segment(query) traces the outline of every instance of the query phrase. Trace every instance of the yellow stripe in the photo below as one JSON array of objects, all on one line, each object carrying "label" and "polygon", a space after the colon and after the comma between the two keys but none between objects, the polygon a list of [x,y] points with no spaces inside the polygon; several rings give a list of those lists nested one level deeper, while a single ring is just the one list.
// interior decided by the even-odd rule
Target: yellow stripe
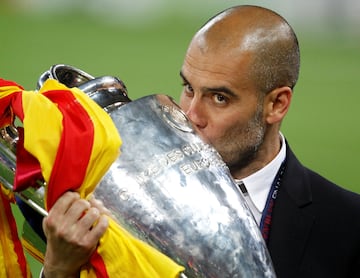
[{"label": "yellow stripe", "polygon": [[[109,218],[109,226],[106,232],[100,240],[100,244],[97,250],[104,260],[109,277],[116,277],[121,272],[121,277],[128,278],[138,277],[149,278],[178,277],[180,272],[184,271],[184,267],[177,264],[169,258],[149,245],[141,241],[134,237],[113,220]],[[121,260],[113,260],[120,255],[121,253]]]},{"label": "yellow stripe", "polygon": [[[14,250],[14,244],[12,240],[12,232],[9,225],[9,220],[6,215],[4,209],[4,204],[1,197],[0,200],[0,228],[1,226],[0,233],[0,277],[16,278],[23,277],[22,274],[21,269],[19,265],[17,260],[18,258],[16,253]],[[28,272],[27,277],[30,277]]]},{"label": "yellow stripe", "polygon": [[22,89],[16,86],[5,86],[1,87],[0,85],[0,98],[2,98],[14,93],[22,90]]},{"label": "yellow stripe", "polygon": [[37,260],[42,263],[44,262],[44,254],[35,247],[31,242],[24,238],[22,238],[21,241],[23,246],[28,253]]},{"label": "yellow stripe", "polygon": [[[56,156],[56,152],[54,152],[58,147],[62,132],[62,115],[55,104],[43,95],[41,93],[37,93],[30,91],[23,91],[22,96],[24,116],[23,124],[24,126],[24,136],[27,140],[24,140],[24,146],[26,150],[31,150],[32,155],[36,157],[40,163],[43,176],[45,181],[49,181],[52,169]],[[47,121],[44,121],[44,117],[46,117]],[[43,136],[46,132],[47,136]]]}]

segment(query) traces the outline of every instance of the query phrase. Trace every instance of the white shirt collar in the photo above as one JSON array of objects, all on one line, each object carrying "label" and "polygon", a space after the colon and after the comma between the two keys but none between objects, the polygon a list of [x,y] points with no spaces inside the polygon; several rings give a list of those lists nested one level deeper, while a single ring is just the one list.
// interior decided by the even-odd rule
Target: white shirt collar
[{"label": "white shirt collar", "polygon": [[286,146],[285,139],[282,133],[280,133],[281,143],[281,148],[279,152],[275,158],[271,162],[261,169],[247,177],[241,180],[244,184],[253,203],[260,214],[260,216],[265,206],[268,194],[271,187],[272,183],[286,156]]}]

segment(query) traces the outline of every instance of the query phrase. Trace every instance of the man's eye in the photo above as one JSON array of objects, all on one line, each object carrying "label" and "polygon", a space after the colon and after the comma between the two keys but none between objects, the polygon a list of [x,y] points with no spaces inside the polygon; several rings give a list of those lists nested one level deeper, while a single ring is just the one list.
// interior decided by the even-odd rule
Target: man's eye
[{"label": "man's eye", "polygon": [[226,97],[220,94],[215,94],[214,97],[214,101],[219,104],[225,104],[227,101]]},{"label": "man's eye", "polygon": [[184,90],[188,93],[192,93],[193,91],[193,89],[191,85],[187,83],[183,83]]}]

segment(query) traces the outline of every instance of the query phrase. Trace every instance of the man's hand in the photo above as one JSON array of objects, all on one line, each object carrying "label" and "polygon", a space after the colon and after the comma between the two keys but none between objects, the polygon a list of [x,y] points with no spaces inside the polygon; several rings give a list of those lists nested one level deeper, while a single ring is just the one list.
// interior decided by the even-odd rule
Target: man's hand
[{"label": "man's hand", "polygon": [[57,200],[55,204],[49,212],[48,216],[44,218],[43,223],[44,232],[47,238],[47,246],[45,255],[43,272],[45,277],[68,277],[79,277],[80,267],[87,263],[92,253],[96,248],[99,240],[106,230],[108,226],[108,222],[107,217],[102,214],[103,212],[97,206],[93,206],[90,202],[80,198],[79,193],[67,192]]}]

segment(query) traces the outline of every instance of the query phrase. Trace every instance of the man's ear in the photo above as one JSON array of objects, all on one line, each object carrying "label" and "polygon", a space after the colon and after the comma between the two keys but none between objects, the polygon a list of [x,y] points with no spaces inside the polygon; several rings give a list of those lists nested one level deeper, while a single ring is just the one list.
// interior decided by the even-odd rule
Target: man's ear
[{"label": "man's ear", "polygon": [[290,106],[292,95],[292,88],[285,86],[283,87],[277,88],[273,90],[265,96],[264,103],[264,109],[265,109],[264,113],[265,119],[268,124],[273,124],[282,121],[286,114]]}]

